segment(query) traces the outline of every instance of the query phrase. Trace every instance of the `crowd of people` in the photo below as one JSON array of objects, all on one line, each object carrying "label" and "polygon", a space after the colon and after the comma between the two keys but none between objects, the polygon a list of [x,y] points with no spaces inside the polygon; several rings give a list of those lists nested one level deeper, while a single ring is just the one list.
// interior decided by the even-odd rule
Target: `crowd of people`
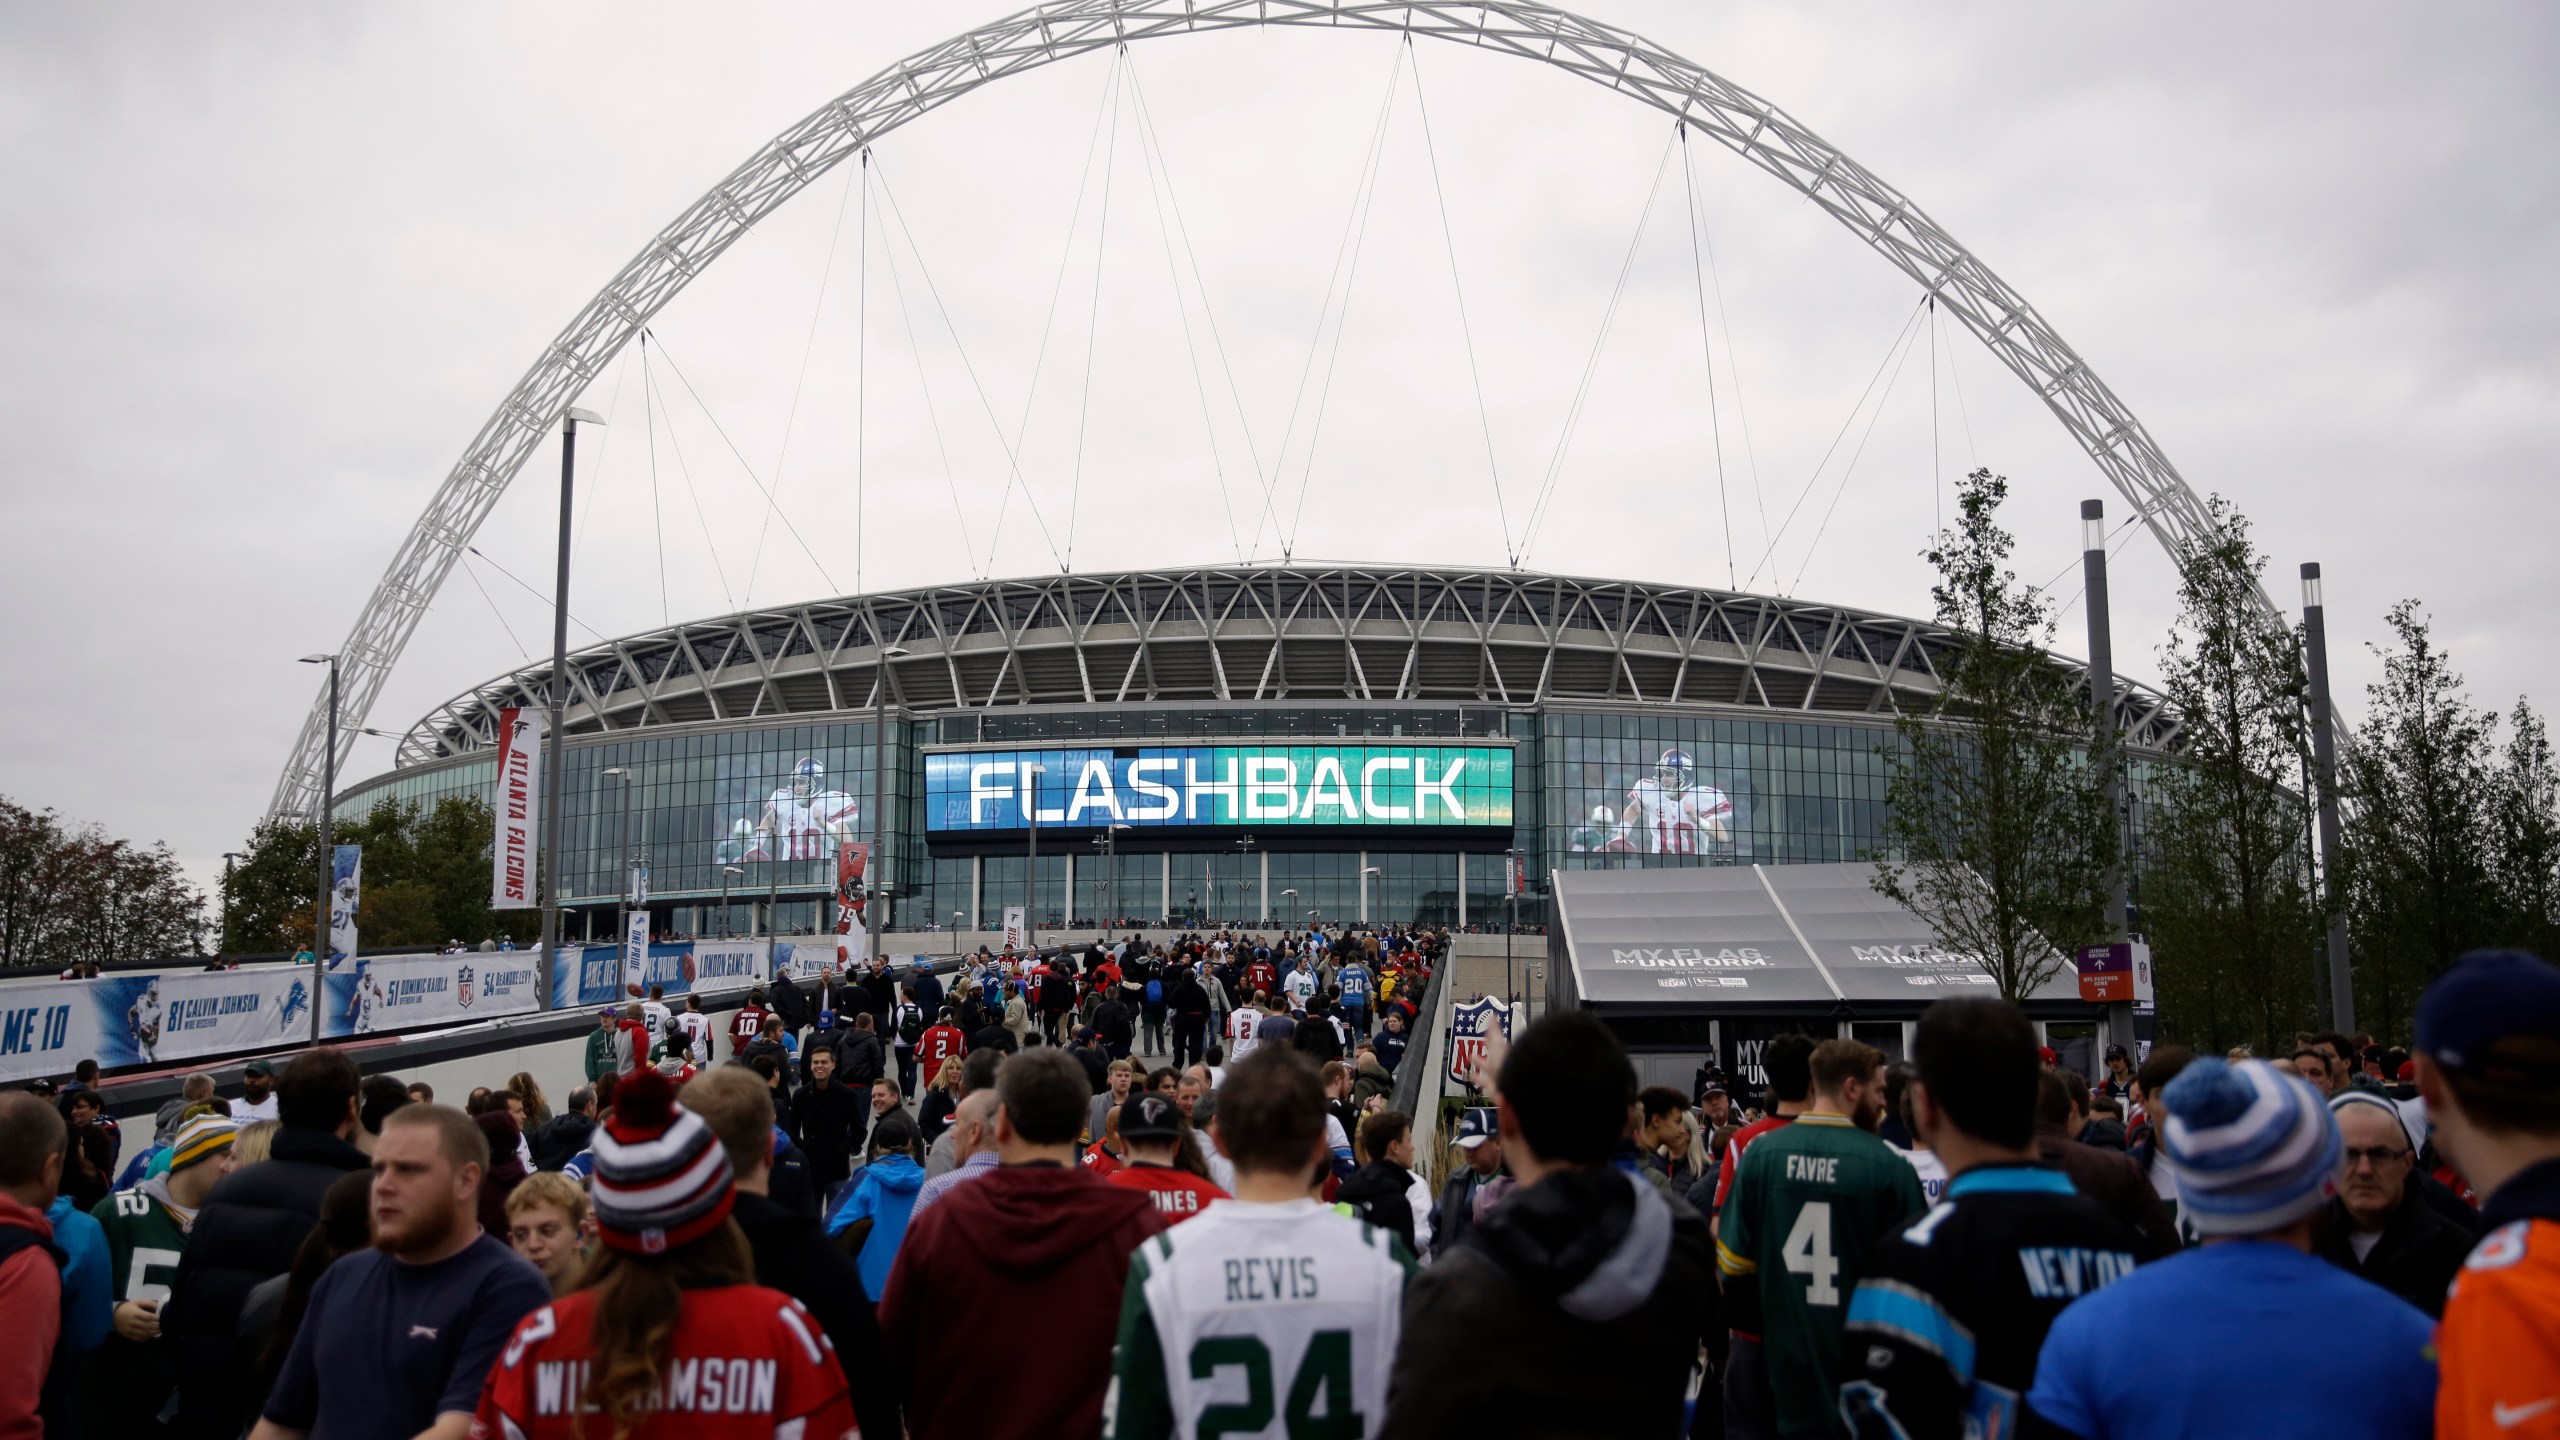
[{"label": "crowd of people", "polygon": [[876,961],[805,983],[778,978],[717,1026],[692,997],[642,996],[599,1015],[583,1078],[557,1108],[526,1072],[452,1104],[326,1047],[253,1072],[232,1096],[192,1076],[129,1155],[90,1066],[52,1095],[0,1095],[0,1307],[18,1333],[0,1352],[0,1436],[632,1437],[1468,1436],[2533,1436],[2560,1426],[2560,970],[2515,951],[2467,956],[2422,996],[2405,1062],[2354,1037],[2311,1035],[2284,1058],[2110,1052],[2095,1084],[2066,1070],[2017,1008],[1988,997],[1937,1002],[1919,1017],[1905,1063],[1847,1037],[1771,1038],[1751,1091],[1707,1069],[1688,1092],[1643,1084],[1617,1035],[1586,1013],[1555,1013],[1486,1048],[1477,1103],[1453,1102],[1445,1156],[1426,1157],[1395,1085],[1444,934],[1234,935],[970,959],[943,974]]}]

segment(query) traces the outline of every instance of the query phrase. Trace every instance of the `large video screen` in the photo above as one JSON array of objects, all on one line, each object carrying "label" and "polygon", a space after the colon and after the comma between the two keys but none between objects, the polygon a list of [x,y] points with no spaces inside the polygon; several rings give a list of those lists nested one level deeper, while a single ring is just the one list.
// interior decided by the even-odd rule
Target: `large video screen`
[{"label": "large video screen", "polygon": [[1569,743],[1561,785],[1567,810],[1567,849],[1572,852],[1605,855],[1731,855],[1742,823],[1739,776],[1699,764],[1689,749],[1586,741]]},{"label": "large video screen", "polygon": [[1115,823],[1145,828],[1260,826],[1507,829],[1513,825],[1513,752],[1509,746],[1368,744],[1134,747],[933,753],[926,756],[927,831],[936,834],[1024,830],[1034,818],[1040,827],[1095,828]]}]

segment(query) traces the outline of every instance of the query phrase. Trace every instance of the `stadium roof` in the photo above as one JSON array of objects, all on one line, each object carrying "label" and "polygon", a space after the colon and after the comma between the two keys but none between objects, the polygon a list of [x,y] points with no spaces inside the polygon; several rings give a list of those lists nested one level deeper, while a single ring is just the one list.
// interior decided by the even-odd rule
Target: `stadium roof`
[{"label": "stadium roof", "polygon": [[[1823,604],[1681,586],[1493,570],[1298,565],[1217,567],[984,581],[746,611],[624,637],[570,653],[569,734],[781,717],[857,718],[881,700],[911,713],[1056,704],[1342,700],[1749,710],[1766,715],[1885,717],[1933,699],[1948,632],[1924,623]],[[548,660],[499,676],[438,706],[406,732],[397,755],[403,768],[493,745],[499,708],[545,703]],[[2155,691],[2118,685],[2120,730],[2137,749],[2163,750],[2174,742],[2175,718]]]}]

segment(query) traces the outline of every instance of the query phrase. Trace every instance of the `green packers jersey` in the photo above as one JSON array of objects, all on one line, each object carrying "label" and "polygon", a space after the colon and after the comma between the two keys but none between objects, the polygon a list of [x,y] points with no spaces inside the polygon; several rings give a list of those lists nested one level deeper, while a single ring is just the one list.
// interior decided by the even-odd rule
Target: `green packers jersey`
[{"label": "green packers jersey", "polygon": [[[111,1303],[139,1300],[166,1303],[189,1235],[186,1226],[158,1194],[167,1181],[157,1176],[133,1188],[115,1192],[91,1209],[109,1244]],[[98,1364],[91,1366],[91,1410],[100,1434],[142,1434],[153,1424],[175,1380],[165,1337],[135,1343],[110,1331]]]},{"label": "green packers jersey", "polygon": [[1414,1262],[1396,1237],[1307,1200],[1268,1205],[1226,1199],[1141,1245],[1131,1261],[1104,1429],[1116,1440],[1217,1440],[1221,1437],[1284,1437],[1288,1440],[1357,1440],[1375,1433],[1384,1419],[1387,1373],[1398,1343],[1403,1288]]},{"label": "green packers jersey", "polygon": [[1927,1210],[1915,1169],[1881,1141],[1841,1116],[1806,1113],[1782,1129],[1766,1133],[1747,1148],[1719,1221],[1718,1260],[1728,1284],[1755,1283],[1762,1322],[1761,1342],[1781,1435],[1837,1433],[1836,1393],[1845,1376],[1845,1325],[1848,1302],[1885,1236]]}]

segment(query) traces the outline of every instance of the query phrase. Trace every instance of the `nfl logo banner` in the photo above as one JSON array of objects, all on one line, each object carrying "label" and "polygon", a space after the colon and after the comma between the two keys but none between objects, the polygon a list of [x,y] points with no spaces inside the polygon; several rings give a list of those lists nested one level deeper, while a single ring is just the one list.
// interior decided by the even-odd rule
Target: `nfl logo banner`
[{"label": "nfl logo banner", "polygon": [[456,983],[456,996],[458,1004],[465,1009],[471,1006],[474,996],[474,970],[467,962],[458,967]]},{"label": "nfl logo banner", "polygon": [[498,755],[494,799],[494,841],[492,849],[492,909],[525,909],[537,906],[536,869],[539,839],[542,717],[538,711],[513,707],[500,710]]},{"label": "nfl logo banner", "polygon": [[1486,1051],[1490,1037],[1498,1033],[1508,1038],[1510,1031],[1510,1013],[1508,1005],[1492,997],[1481,997],[1452,1007],[1449,1078],[1475,1091],[1472,1077]]}]

